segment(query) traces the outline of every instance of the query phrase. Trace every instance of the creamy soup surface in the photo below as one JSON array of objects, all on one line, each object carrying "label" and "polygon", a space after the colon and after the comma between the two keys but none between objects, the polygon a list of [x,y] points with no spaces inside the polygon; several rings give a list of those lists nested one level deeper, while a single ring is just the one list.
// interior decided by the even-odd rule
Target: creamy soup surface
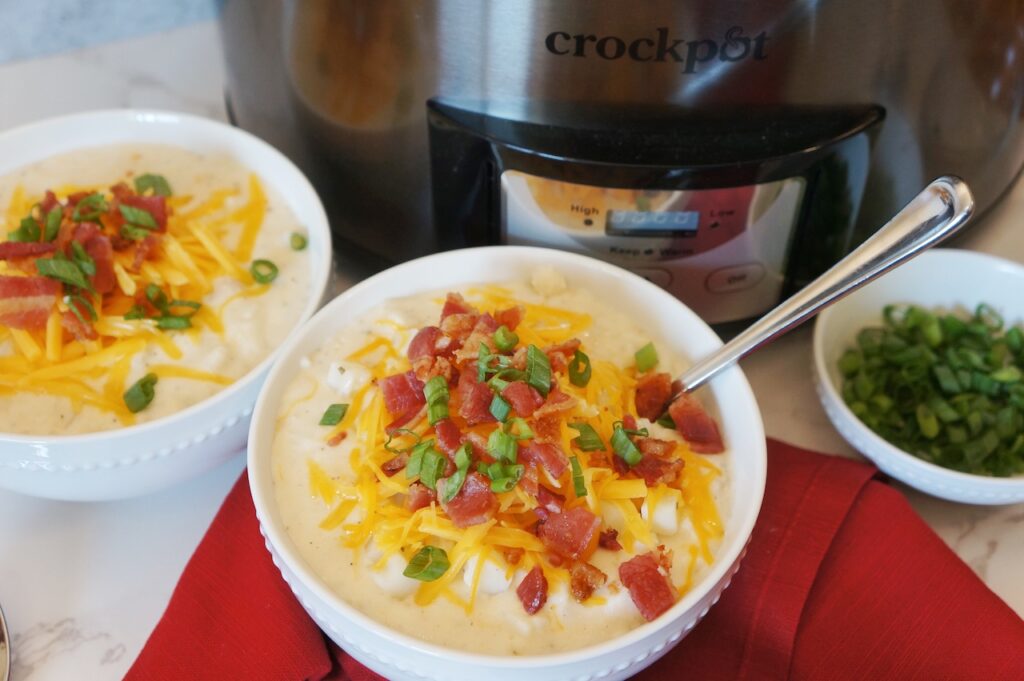
[{"label": "creamy soup surface", "polygon": [[[366,538],[357,535],[369,512],[382,513],[380,497],[404,498],[383,481],[373,485],[377,501],[368,503],[352,466],[368,448],[368,435],[359,431],[360,414],[345,414],[351,425],[340,442],[324,440],[338,430],[319,424],[328,404],[347,403],[350,410],[374,409],[379,375],[407,371],[406,349],[418,328],[438,324],[446,292],[440,291],[387,301],[345,327],[302,361],[302,368],[283,395],[272,450],[272,468],[276,501],[284,524],[297,551],[319,577],[346,602],[372,618],[400,632],[433,643],[474,652],[501,655],[537,655],[572,650],[613,638],[645,623],[616,572],[621,562],[655,548],[631,537],[628,523],[614,501],[600,500],[601,530],[616,529],[625,547],[619,551],[599,548],[586,560],[607,575],[607,581],[582,603],[573,598],[566,579],[557,578],[558,568],[545,563],[544,570],[551,578],[546,603],[536,614],[527,614],[516,591],[528,568],[498,551],[487,551],[481,568],[475,550],[460,566],[456,560],[448,571],[457,571],[441,595],[424,602],[424,590],[431,584],[402,576],[412,552],[388,552],[387,542],[372,533]],[[634,513],[646,525],[650,543],[663,545],[674,556],[668,577],[679,598],[702,579],[713,562],[729,509],[728,453],[706,456],[687,451],[683,488],[692,487],[678,506],[668,494],[652,510],[636,501]],[[573,287],[553,270],[538,270],[529,281],[461,289],[467,301],[483,311],[493,311],[486,296],[495,295],[551,311],[571,310],[578,337],[592,362],[607,361],[622,369],[634,366],[634,352],[652,340],[661,353],[657,370],[678,376],[685,363],[667,352],[669,345],[640,328],[619,310],[609,308],[588,291]],[[683,443],[676,431],[639,419],[651,436]],[[429,542],[458,556],[452,540],[434,537]],[[571,498],[569,477],[562,477],[562,494]],[[410,484],[401,470],[393,478],[400,487]],[[593,413],[594,406],[580,402],[579,413]],[[413,429],[426,430],[425,420]]]},{"label": "creamy soup surface", "polygon": [[[195,404],[221,390],[228,382],[240,378],[269,355],[295,326],[311,292],[308,252],[291,248],[291,234],[307,232],[273,188],[261,183],[265,204],[263,219],[251,250],[251,259],[268,259],[278,267],[278,277],[257,294],[253,283],[222,275],[211,280],[212,290],[200,302],[221,321],[221,333],[197,322],[195,330],[164,332],[180,351],[180,357],[171,357],[162,344],[151,342],[133,356],[125,385],[129,386],[148,373],[153,365],[181,367],[217,375],[220,382],[173,376],[160,377],[152,403],[130,418],[58,395],[18,388],[3,384],[3,372],[0,368],[0,432],[28,434],[74,434],[107,430],[161,418]],[[240,238],[242,226],[221,218],[245,206],[250,199],[252,171],[228,156],[198,153],[173,146],[145,144],[89,148],[43,160],[0,177],[0,235],[12,231],[22,216],[8,209],[19,193],[38,200],[46,190],[62,188],[107,190],[118,182],[132,183],[132,179],[149,172],[164,176],[174,191],[169,200],[174,215],[194,213],[217,192],[224,198],[219,206],[196,218],[216,233],[226,249],[234,249]],[[73,378],[102,393],[108,373],[101,370]],[[19,354],[10,334],[0,325],[0,360]],[[49,363],[43,358],[35,366],[46,367]],[[240,265],[248,271],[249,261]]]}]

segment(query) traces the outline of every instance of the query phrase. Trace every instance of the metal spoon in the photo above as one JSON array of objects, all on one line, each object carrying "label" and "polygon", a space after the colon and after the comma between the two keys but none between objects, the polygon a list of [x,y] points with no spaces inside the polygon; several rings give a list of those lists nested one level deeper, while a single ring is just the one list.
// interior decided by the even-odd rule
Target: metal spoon
[{"label": "metal spoon", "polygon": [[9,681],[11,665],[10,640],[6,623],[2,608],[0,606],[0,681]]},{"label": "metal spoon", "polygon": [[679,379],[683,386],[682,392],[689,392],[698,388],[718,373],[760,347],[810,318],[822,309],[954,234],[969,220],[974,210],[974,201],[968,186],[957,177],[945,176],[933,181],[882,228],[855,250],[811,283],[775,308],[715,352],[699,361],[683,373]]}]

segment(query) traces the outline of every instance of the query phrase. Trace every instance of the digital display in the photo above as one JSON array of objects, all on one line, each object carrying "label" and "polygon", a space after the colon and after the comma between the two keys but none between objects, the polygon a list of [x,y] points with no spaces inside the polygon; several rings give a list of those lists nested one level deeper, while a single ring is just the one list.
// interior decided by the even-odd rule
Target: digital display
[{"label": "digital display", "polygon": [[610,234],[637,234],[693,236],[697,232],[700,214],[698,211],[645,211],[611,210],[607,212],[606,231]]}]

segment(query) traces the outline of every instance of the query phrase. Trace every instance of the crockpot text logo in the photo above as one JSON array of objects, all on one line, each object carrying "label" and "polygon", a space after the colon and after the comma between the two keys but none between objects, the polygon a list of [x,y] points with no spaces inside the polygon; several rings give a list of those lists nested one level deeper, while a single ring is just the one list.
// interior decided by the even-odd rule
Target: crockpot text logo
[{"label": "crockpot text logo", "polygon": [[766,58],[767,33],[763,32],[748,37],[740,26],[733,26],[726,31],[721,41],[710,39],[688,40],[674,38],[666,27],[657,28],[654,36],[644,36],[631,39],[580,33],[574,34],[564,31],[556,31],[546,35],[545,48],[556,56],[590,57],[595,55],[605,60],[617,60],[623,58],[639,62],[674,62],[683,64],[683,73],[695,73],[701,65],[714,60],[733,62],[749,59],[762,60]]}]

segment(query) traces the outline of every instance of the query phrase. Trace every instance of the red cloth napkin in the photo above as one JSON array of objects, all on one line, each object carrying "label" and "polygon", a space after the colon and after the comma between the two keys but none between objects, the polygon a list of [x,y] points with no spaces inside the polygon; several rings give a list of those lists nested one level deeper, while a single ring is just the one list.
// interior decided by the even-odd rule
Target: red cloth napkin
[{"label": "red cloth napkin", "polygon": [[[642,680],[697,679],[1024,679],[1024,622],[973,574],[916,515],[901,494],[876,479],[873,466],[813,453],[769,439],[768,480],[764,503],[748,552],[732,585],[700,625],[663,659],[637,677]],[[265,550],[244,474],[234,487],[185,570],[166,611],[126,678],[130,680],[233,679],[288,681],[335,680],[369,681],[380,679],[327,640],[293,597]]]}]

